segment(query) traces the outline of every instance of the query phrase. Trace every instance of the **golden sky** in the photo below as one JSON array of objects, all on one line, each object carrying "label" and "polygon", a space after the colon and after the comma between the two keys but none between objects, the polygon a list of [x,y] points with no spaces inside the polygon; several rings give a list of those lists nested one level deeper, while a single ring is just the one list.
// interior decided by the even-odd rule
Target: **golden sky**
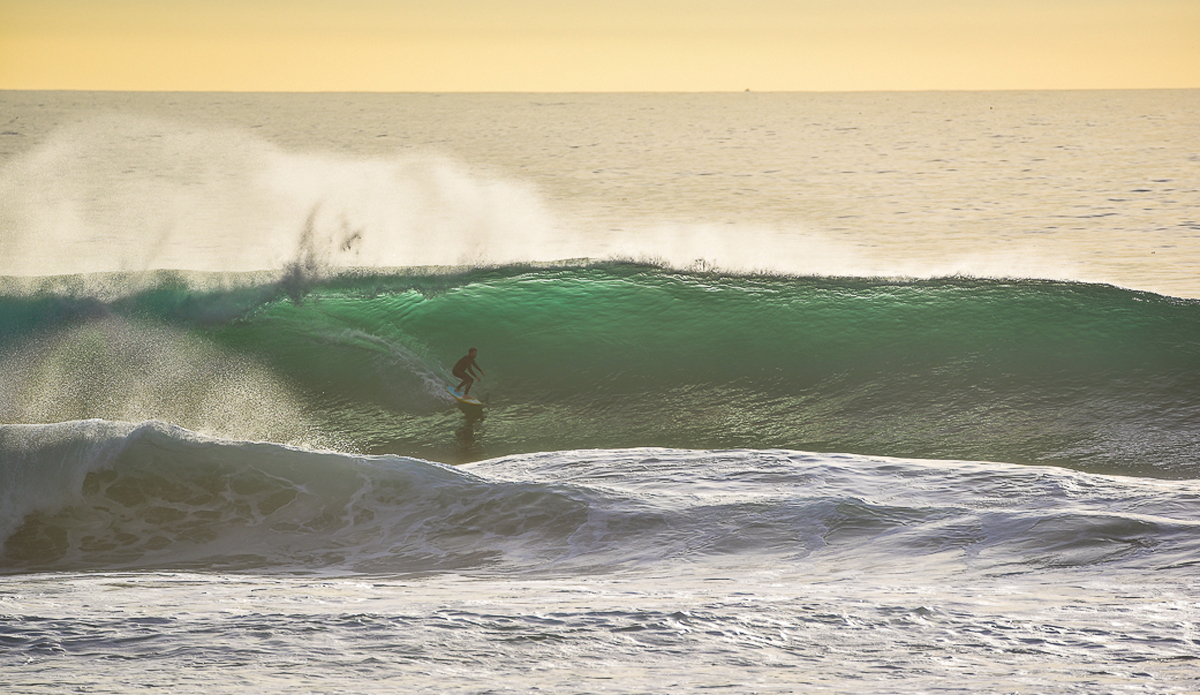
[{"label": "golden sky", "polygon": [[0,0],[0,89],[307,91],[660,91],[1167,88],[1200,88],[1200,0],[336,0]]}]

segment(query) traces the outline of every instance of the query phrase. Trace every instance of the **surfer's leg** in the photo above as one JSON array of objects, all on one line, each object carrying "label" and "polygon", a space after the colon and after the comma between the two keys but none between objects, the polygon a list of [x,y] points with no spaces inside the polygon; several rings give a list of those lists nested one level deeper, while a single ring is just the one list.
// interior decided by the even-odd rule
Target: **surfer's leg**
[{"label": "surfer's leg", "polygon": [[[468,394],[469,396],[469,391],[474,380],[471,376],[464,376],[462,382],[458,385],[458,390],[462,391],[464,399]],[[464,388],[464,384],[465,386],[465,391]]]}]

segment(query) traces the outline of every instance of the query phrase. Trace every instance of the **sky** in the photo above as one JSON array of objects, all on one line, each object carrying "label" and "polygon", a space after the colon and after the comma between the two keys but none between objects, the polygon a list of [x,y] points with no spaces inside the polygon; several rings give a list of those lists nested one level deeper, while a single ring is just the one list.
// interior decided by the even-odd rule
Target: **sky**
[{"label": "sky", "polygon": [[0,89],[451,92],[508,91],[820,91],[1005,89],[1200,88],[1200,0],[338,0],[0,0]]}]

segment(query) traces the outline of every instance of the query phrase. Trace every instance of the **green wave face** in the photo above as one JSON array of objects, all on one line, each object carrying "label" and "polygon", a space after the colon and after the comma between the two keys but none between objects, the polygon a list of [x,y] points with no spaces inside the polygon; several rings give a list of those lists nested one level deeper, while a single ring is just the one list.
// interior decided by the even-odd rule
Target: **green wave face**
[{"label": "green wave face", "polygon": [[[443,275],[403,273],[332,278],[289,296],[266,287],[204,294],[163,286],[105,307],[149,322],[168,323],[266,369],[295,392],[304,415],[329,436],[371,453],[401,453],[454,462],[519,452],[605,447],[774,448],[1071,465],[1092,470],[1190,476],[1200,453],[1195,421],[1200,403],[1200,304],[1098,285],[1053,282],[950,279],[905,282],[861,279],[746,277],[680,273],[650,266],[609,264],[550,268],[511,267]],[[459,413],[444,391],[451,365],[472,346],[487,376],[471,390],[487,404],[482,419]]]}]

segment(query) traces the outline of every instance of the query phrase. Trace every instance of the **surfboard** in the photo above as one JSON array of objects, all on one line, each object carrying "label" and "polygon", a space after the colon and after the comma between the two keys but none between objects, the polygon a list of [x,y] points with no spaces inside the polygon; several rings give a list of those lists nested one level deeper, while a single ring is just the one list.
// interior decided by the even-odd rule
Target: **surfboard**
[{"label": "surfboard", "polygon": [[482,404],[480,401],[473,397],[468,396],[464,397],[455,391],[453,387],[447,386],[446,388],[447,392],[457,400],[462,405],[481,408]]}]

